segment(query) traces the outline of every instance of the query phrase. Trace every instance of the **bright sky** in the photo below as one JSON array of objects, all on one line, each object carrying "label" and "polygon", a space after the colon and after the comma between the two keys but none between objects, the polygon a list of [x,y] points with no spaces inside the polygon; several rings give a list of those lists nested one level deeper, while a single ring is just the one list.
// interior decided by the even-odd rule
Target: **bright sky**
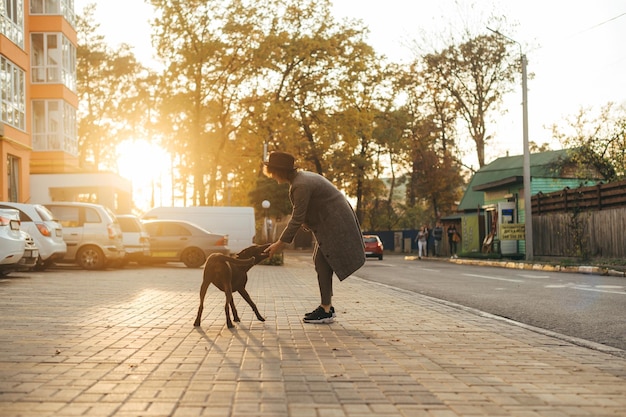
[{"label": "bright sky", "polygon": [[[468,13],[480,16],[492,10],[492,5],[512,23],[519,23],[514,33],[505,33],[505,28],[496,28],[520,43],[528,59],[528,72],[535,75],[528,83],[529,139],[538,143],[550,141],[549,125],[562,121],[583,107],[597,108],[611,101],[626,105],[626,0],[536,0],[514,1],[476,0],[472,11]],[[371,29],[369,41],[378,52],[397,62],[408,61],[415,56],[409,47],[414,40],[422,39],[421,32],[445,38],[451,24],[459,21],[457,1],[466,7],[473,2],[467,0],[333,0],[336,17],[360,19]],[[97,2],[96,16],[102,33],[111,45],[116,46],[123,42],[132,45],[138,59],[149,64],[151,53],[149,18],[152,10],[141,0],[108,0]],[[508,112],[500,118],[494,132],[494,139],[486,154],[488,162],[508,152],[512,155],[522,153],[522,100],[521,85],[505,99],[504,109]],[[91,0],[75,0],[75,8],[78,14]]]}]

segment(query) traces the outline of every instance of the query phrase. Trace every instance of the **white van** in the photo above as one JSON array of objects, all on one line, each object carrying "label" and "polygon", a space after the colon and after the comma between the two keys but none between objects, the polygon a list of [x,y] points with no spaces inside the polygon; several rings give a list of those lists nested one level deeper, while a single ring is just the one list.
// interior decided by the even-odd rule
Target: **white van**
[{"label": "white van", "polygon": [[229,207],[207,206],[194,206],[192,207],[157,207],[150,210],[142,216],[142,220],[158,219],[181,220],[185,220],[195,224],[211,232],[228,235],[228,245],[232,252],[236,253],[254,243],[255,229],[254,207]]}]

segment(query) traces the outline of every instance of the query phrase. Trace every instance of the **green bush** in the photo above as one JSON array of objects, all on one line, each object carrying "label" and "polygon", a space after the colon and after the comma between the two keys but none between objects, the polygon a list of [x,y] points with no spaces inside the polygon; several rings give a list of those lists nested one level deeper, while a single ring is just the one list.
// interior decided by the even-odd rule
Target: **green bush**
[{"label": "green bush", "polygon": [[266,259],[259,264],[263,265],[274,265],[279,266],[284,264],[284,257],[282,253],[280,254],[276,254]]}]

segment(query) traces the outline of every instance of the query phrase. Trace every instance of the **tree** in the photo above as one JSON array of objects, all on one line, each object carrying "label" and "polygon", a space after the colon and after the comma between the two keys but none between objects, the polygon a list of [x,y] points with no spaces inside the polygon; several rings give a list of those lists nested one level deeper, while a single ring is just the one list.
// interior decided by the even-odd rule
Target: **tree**
[{"label": "tree", "polygon": [[[626,178],[626,109],[624,105],[618,106],[611,102],[603,106],[595,115],[592,108],[582,108],[574,115],[566,119],[564,127],[554,123],[552,128],[553,136],[561,142],[565,147],[575,149],[571,156],[581,167],[592,165],[596,167],[606,180],[614,181]],[[584,177],[585,172],[579,172],[580,177]]]},{"label": "tree", "polygon": [[439,76],[440,84],[454,99],[456,108],[466,125],[469,133],[476,146],[476,150],[479,166],[485,165],[485,147],[490,137],[487,133],[488,113],[500,103],[503,95],[510,91],[518,71],[518,67],[507,47],[506,40],[499,36],[493,35],[479,35],[460,44],[447,47],[442,52],[425,55],[424,60],[428,72]]},{"label": "tree", "polygon": [[[108,80],[114,94],[119,83],[129,94],[128,100],[113,98],[110,107],[90,107],[84,113],[92,135],[84,142],[86,155],[101,155],[102,139],[111,131],[118,141],[131,129],[159,140],[170,151],[175,168],[177,193],[188,205],[256,204],[277,192],[263,183],[261,155],[264,149],[290,151],[297,156],[301,168],[321,173],[337,185],[356,206],[357,215],[364,225],[384,229],[415,224],[418,216],[429,216],[428,222],[449,211],[459,197],[462,164],[458,149],[457,121],[465,120],[476,143],[479,157],[484,159],[487,113],[493,110],[514,74],[502,38],[477,37],[426,56],[405,70],[386,65],[366,41],[367,29],[360,22],[334,20],[330,0],[149,0],[157,11],[153,26],[154,45],[166,68],[158,75],[131,65],[135,79],[130,83]],[[397,190],[407,185],[407,204],[397,199]],[[288,210],[273,202],[272,208]],[[88,26],[84,33],[95,33]]]},{"label": "tree", "polygon": [[129,131],[125,125],[126,115],[125,103],[133,101],[133,94],[136,77],[142,69],[127,45],[122,45],[118,50],[113,50],[107,46],[102,36],[98,34],[98,25],[94,23],[94,16],[95,5],[91,4],[84,11],[84,15],[77,16],[78,45],[77,50],[77,73],[79,104],[78,118],[79,160],[81,167],[116,171],[116,146],[127,137]]},{"label": "tree", "polygon": [[[253,8],[245,9],[239,1],[227,3],[217,0],[196,0],[187,2],[164,0],[152,0],[151,4],[161,12],[153,25],[155,32],[154,38],[158,56],[168,64],[163,76],[161,117],[168,122],[169,151],[177,156],[182,178],[179,185],[185,195],[189,178],[193,183],[192,203],[199,205],[215,205],[219,180],[226,183],[229,169],[223,169],[222,159],[229,139],[235,129],[232,116],[237,103],[238,88],[250,56],[250,50],[247,42],[253,37],[249,27],[240,27],[240,18],[245,21],[257,11]],[[244,40],[244,33],[250,37]]]},{"label": "tree", "polygon": [[431,222],[452,211],[459,198],[462,181],[459,159],[456,155],[456,129],[457,109],[452,98],[441,85],[443,82],[439,74],[430,72],[417,61],[406,68],[398,70],[396,88],[407,96],[402,109],[406,114],[407,123],[404,129],[404,158],[409,168],[407,190],[407,204],[411,207],[424,204],[429,211],[426,219],[417,223]]},{"label": "tree", "polygon": [[326,0],[314,1],[277,1],[277,8],[284,11],[281,17],[270,19],[267,35],[256,53],[263,64],[258,76],[262,78],[246,103],[250,113],[248,130],[271,150],[281,149],[294,153],[301,163],[301,167],[323,174],[356,199],[357,215],[362,218],[360,206],[365,178],[368,168],[369,144],[372,140],[373,98],[381,79],[378,64],[372,48],[364,42],[364,28],[341,24],[335,21],[330,13],[330,3]]}]

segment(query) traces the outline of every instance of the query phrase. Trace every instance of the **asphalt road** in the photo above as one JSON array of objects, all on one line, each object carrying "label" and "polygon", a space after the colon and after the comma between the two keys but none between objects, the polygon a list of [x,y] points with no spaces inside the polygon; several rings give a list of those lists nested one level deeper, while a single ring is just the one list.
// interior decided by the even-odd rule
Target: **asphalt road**
[{"label": "asphalt road", "polygon": [[475,309],[567,336],[626,350],[626,278],[557,272],[534,271],[470,265],[460,265],[442,260],[405,260],[404,256],[386,255],[382,262],[372,257],[355,275],[361,278],[382,283]]}]

